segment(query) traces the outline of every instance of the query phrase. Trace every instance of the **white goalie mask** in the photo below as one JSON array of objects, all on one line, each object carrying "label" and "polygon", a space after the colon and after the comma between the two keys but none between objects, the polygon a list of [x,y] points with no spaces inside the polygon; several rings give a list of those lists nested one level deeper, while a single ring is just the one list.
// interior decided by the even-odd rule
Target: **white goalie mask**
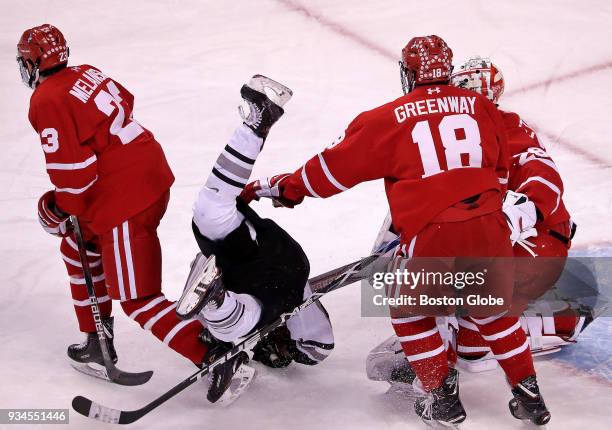
[{"label": "white goalie mask", "polygon": [[500,70],[488,58],[474,57],[468,60],[456,69],[458,70],[452,74],[450,78],[450,82],[453,86],[474,91],[485,96],[491,101],[496,104],[503,93],[505,84],[503,76]]}]

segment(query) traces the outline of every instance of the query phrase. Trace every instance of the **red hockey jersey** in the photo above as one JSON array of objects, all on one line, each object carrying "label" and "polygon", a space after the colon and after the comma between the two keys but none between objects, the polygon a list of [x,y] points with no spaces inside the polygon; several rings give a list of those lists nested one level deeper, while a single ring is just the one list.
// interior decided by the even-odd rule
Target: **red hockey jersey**
[{"label": "red hockey jersey", "polygon": [[[501,198],[507,182],[509,158],[503,120],[495,105],[475,92],[446,85],[420,87],[402,97],[356,117],[337,141],[311,159],[285,182],[283,194],[289,199],[297,200],[302,197],[328,197],[352,187],[361,182],[383,178],[394,225],[405,243],[446,209],[465,199],[490,190],[494,194],[493,209],[489,203],[489,211],[501,209]],[[478,215],[479,211],[464,211],[468,217]]]},{"label": "red hockey jersey", "polygon": [[133,119],[134,98],[130,92],[94,67],[86,65],[67,68],[51,76],[37,87],[30,100],[29,120],[40,137],[46,161],[46,168],[55,190],[57,204],[60,209],[70,214],[79,216],[97,234],[105,232],[153,204],[173,184],[174,178],[161,147],[150,132]]},{"label": "red hockey jersey", "polygon": [[534,203],[542,215],[541,225],[551,227],[571,219],[562,199],[564,188],[557,166],[540,143],[535,132],[515,113],[509,112],[503,112],[503,117],[506,128],[511,158],[512,156],[508,189],[526,194]]}]

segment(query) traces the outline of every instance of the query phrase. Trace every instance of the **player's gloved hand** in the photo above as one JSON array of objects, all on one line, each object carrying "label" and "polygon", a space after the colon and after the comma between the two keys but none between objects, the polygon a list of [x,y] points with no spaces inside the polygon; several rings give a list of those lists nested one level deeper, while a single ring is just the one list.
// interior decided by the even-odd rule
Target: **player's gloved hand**
[{"label": "player's gloved hand", "polygon": [[70,234],[72,230],[72,224],[70,223],[69,214],[67,214],[57,207],[55,200],[55,192],[51,190],[43,194],[38,201],[38,216],[40,224],[47,233],[60,237],[64,237]]},{"label": "player's gloved hand", "polygon": [[506,217],[506,219],[511,231],[510,238],[512,245],[519,244],[533,255],[533,251],[530,249],[536,246],[525,239],[537,236],[537,232],[534,226],[537,221],[537,213],[535,205],[525,194],[508,191],[505,196],[502,209]]},{"label": "player's gloved hand", "polygon": [[254,200],[259,200],[259,198],[263,197],[272,199],[273,205],[276,207],[285,207],[292,208],[298,204],[303,200],[295,201],[288,199],[283,196],[284,182],[291,174],[285,173],[266,178],[265,178],[251,182],[246,185],[240,196],[247,204]]}]

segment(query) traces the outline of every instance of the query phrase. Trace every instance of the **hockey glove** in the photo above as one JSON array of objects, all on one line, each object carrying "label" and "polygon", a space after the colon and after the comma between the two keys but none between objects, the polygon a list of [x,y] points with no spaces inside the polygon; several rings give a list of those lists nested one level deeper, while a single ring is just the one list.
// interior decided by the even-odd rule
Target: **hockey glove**
[{"label": "hockey glove", "polygon": [[72,230],[72,226],[69,219],[69,214],[64,213],[63,211],[56,206],[55,197],[55,192],[51,190],[43,194],[40,198],[38,204],[38,216],[40,224],[47,233],[60,237],[68,236]]},{"label": "hockey glove", "polygon": [[263,197],[272,199],[273,205],[275,207],[283,207],[292,208],[303,201],[293,201],[283,197],[283,188],[284,181],[291,175],[287,173],[276,175],[275,176],[254,181],[246,185],[240,196],[247,204],[254,200],[258,200]]},{"label": "hockey glove", "polygon": [[535,205],[525,194],[508,191],[505,196],[502,209],[505,215],[509,227],[511,231],[510,238],[512,245],[519,244],[535,257],[534,252],[530,249],[536,246],[525,239],[538,236],[535,227],[537,220],[537,213]]}]

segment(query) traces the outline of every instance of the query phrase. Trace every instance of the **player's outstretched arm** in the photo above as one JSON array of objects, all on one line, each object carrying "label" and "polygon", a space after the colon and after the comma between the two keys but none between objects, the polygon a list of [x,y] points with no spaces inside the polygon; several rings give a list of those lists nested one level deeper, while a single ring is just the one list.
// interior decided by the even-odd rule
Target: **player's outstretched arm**
[{"label": "player's outstretched arm", "polygon": [[292,174],[283,174],[256,181],[247,186],[253,199],[260,197],[267,197],[272,198],[276,206],[292,207],[302,202],[305,197],[327,198],[349,189],[362,182],[392,176],[393,145],[385,145],[378,137],[381,126],[377,117],[372,115],[368,112],[360,115],[351,123],[341,137],[324,150],[314,156]]}]

